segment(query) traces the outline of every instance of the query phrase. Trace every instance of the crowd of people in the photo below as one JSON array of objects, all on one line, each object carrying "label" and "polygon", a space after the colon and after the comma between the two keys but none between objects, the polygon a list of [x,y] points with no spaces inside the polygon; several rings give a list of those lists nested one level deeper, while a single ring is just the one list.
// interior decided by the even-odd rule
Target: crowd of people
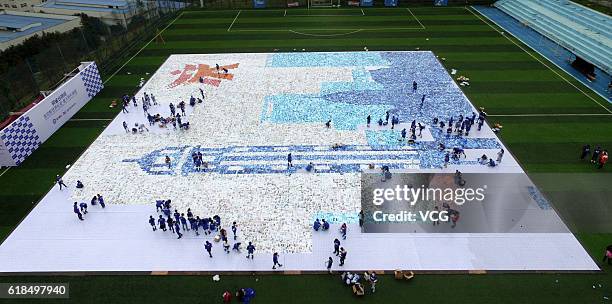
[{"label": "crowd of people", "polygon": [[[187,103],[183,100],[182,100],[176,104],[172,103],[169,104],[170,116],[165,116],[159,113],[153,113],[153,109],[160,105],[152,93],[143,92],[140,102],[143,111],[146,117],[149,126],[157,126],[161,128],[169,128],[170,124],[175,130],[186,130],[190,128],[190,124],[187,120],[186,109]],[[130,106],[133,105],[133,109],[138,109],[138,101],[135,95],[131,96],[127,94],[122,96],[122,113],[129,113]],[[148,132],[149,130],[143,123],[135,122],[133,127],[130,127],[128,123],[124,120],[123,125],[126,132],[134,134]],[[189,105],[193,107],[204,102],[205,95],[203,89],[199,89],[201,97],[194,97],[192,94],[189,99]]]},{"label": "crowd of people", "polygon": [[343,272],[341,275],[341,279],[344,284],[351,287],[354,294],[358,296],[362,296],[366,293],[362,282],[369,283],[372,293],[375,293],[376,289],[376,285],[378,281],[378,277],[375,271],[367,271],[360,275],[359,273],[349,272]]},{"label": "crowd of people", "polygon": [[[84,215],[88,213],[88,204],[85,202],[74,202],[73,207],[73,211],[76,215],[79,220],[84,221]],[[103,196],[99,194],[97,194],[89,201],[92,206],[98,205],[104,209],[105,207],[105,202]],[[68,188],[63,181],[63,180],[58,174],[56,177],[56,184],[60,187],[60,191],[64,188]],[[78,179],[76,183],[76,188],[80,189],[84,188],[84,184]]]},{"label": "crowd of people", "polygon": [[591,144],[587,144],[582,147],[580,158],[581,160],[590,159],[590,163],[595,165],[598,169],[602,169],[608,161],[609,154],[607,149],[603,149],[598,145],[591,151]]}]

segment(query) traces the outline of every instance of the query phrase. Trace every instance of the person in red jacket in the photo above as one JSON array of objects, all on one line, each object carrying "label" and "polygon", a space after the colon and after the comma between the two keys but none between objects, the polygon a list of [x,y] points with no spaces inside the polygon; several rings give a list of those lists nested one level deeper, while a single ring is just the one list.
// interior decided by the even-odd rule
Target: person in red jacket
[{"label": "person in red jacket", "polygon": [[225,291],[222,296],[223,300],[223,303],[230,303],[232,299],[232,295],[229,291]]},{"label": "person in red jacket", "polygon": [[600,154],[599,159],[599,164],[598,169],[604,168],[602,167],[607,163],[608,159],[608,154],[607,150],[605,150]]}]

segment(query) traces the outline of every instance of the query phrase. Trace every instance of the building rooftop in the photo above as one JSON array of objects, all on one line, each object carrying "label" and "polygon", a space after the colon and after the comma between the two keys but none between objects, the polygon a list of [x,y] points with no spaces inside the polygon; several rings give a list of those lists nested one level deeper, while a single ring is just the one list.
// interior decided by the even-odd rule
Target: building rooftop
[{"label": "building rooftop", "polygon": [[54,4],[65,5],[90,6],[104,6],[109,7],[107,6],[118,7],[128,7],[128,2],[124,0],[56,0]]},{"label": "building rooftop", "polygon": [[52,27],[69,21],[77,17],[60,16],[52,15],[44,15],[47,17],[31,16],[27,16],[22,13],[16,14],[12,14],[15,12],[5,11],[0,13],[0,42],[6,42],[20,37],[29,35]]}]

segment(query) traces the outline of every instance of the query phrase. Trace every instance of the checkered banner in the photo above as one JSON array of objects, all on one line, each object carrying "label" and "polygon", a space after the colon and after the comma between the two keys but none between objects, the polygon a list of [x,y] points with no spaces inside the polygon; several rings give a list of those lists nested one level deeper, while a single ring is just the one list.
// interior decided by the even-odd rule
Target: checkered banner
[{"label": "checkered banner", "polygon": [[103,84],[95,62],[83,62],[79,68],[79,72],[15,121],[0,131],[0,166],[18,166],[77,112],[98,93],[102,90]]}]

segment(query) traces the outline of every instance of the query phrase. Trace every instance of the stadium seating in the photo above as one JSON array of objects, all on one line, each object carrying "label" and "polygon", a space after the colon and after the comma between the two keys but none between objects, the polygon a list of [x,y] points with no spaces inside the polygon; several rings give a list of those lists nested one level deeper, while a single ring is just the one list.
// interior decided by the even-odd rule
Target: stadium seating
[{"label": "stadium seating", "polygon": [[549,0],[545,1],[531,0],[500,0],[495,3],[496,7],[506,13],[525,24],[606,72],[612,75],[612,17],[600,13],[567,0]]}]

